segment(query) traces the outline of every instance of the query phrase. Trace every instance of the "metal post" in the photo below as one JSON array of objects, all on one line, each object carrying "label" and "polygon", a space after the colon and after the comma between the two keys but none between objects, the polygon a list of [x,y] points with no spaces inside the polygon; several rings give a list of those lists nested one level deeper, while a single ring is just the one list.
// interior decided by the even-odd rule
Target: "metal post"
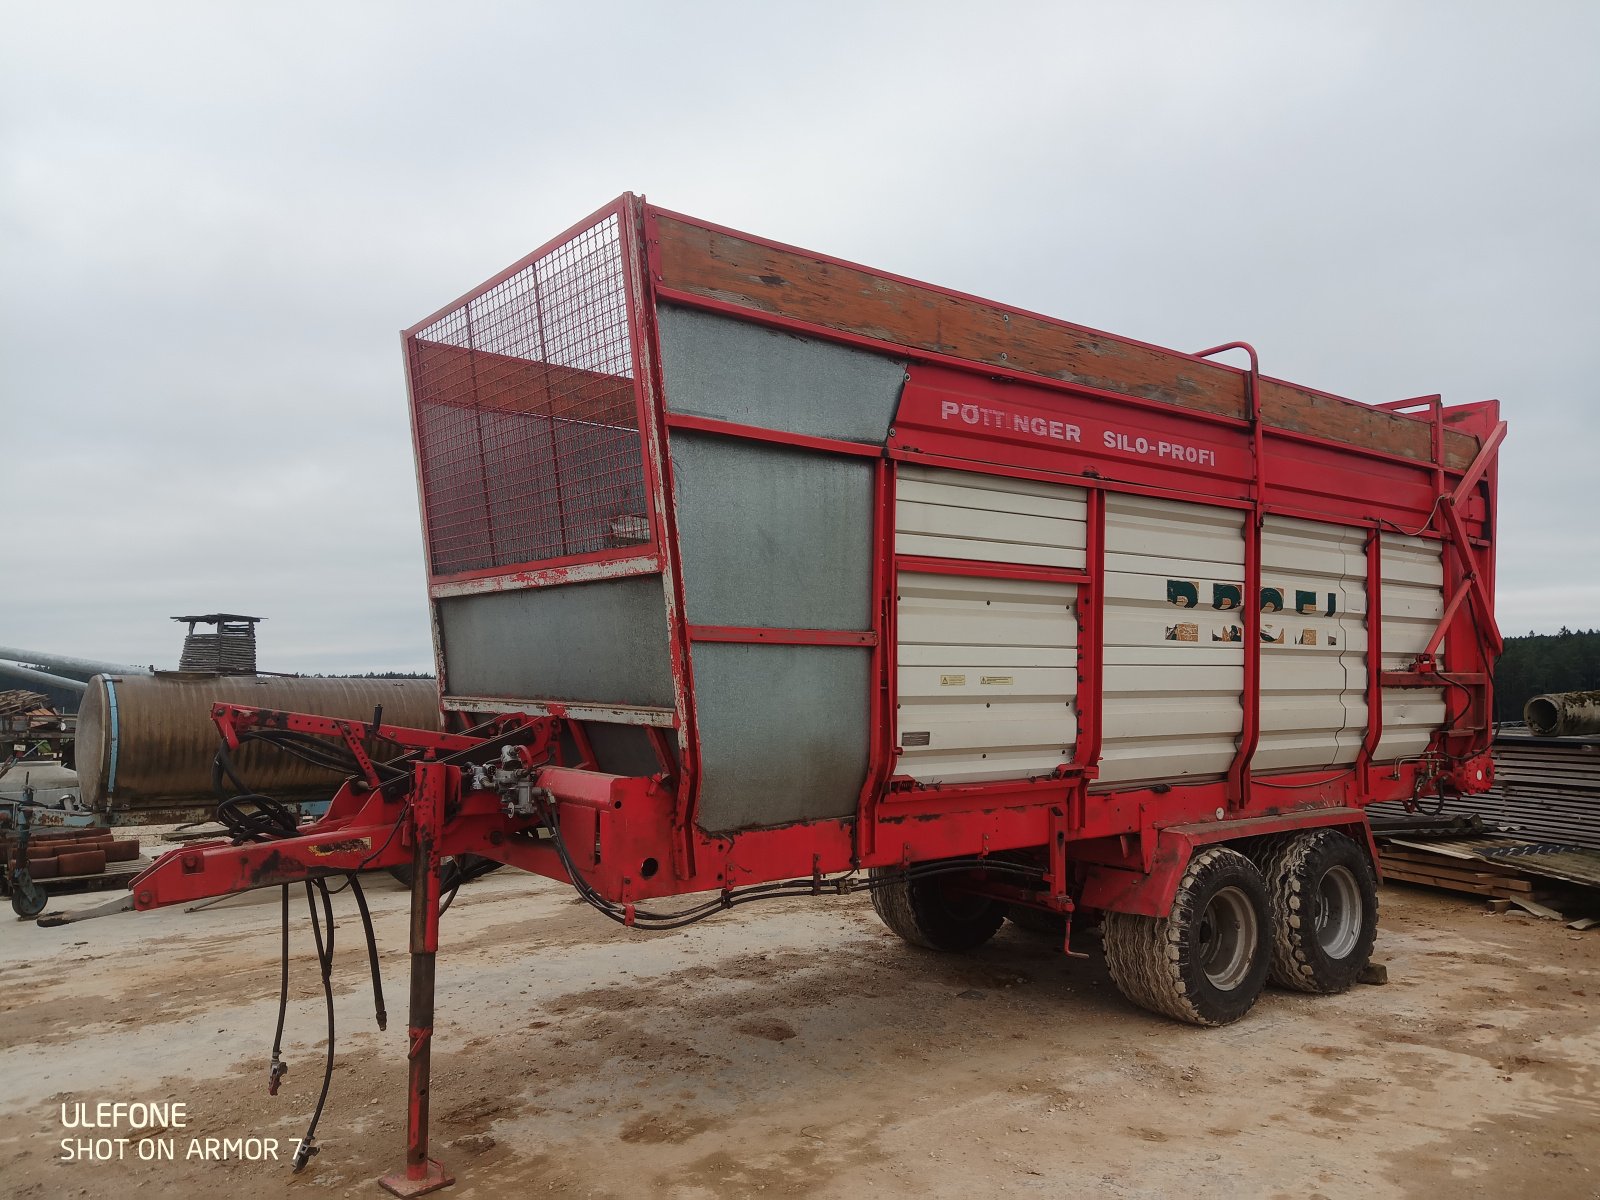
[{"label": "metal post", "polygon": [[1245,376],[1245,395],[1253,465],[1249,491],[1252,504],[1246,526],[1242,620],[1243,655],[1242,724],[1236,754],[1228,772],[1230,808],[1238,812],[1249,807],[1252,785],[1251,762],[1259,744],[1261,728],[1260,694],[1261,642],[1261,607],[1260,603],[1262,538],[1265,512],[1265,453],[1258,354],[1248,342],[1231,342],[1200,351],[1195,357],[1205,359],[1225,350],[1236,349],[1246,352],[1250,364]]},{"label": "metal post", "polygon": [[429,1157],[429,1096],[441,882],[438,843],[452,781],[460,779],[454,769],[430,760],[415,765],[412,801],[413,867],[410,944],[411,974],[409,1005],[409,1070],[407,1148],[405,1167],[380,1178],[379,1185],[394,1195],[404,1197],[424,1195],[451,1185],[455,1181],[439,1162]]},{"label": "metal post", "polygon": [[1383,546],[1381,525],[1375,520],[1366,548],[1366,652],[1368,675],[1367,688],[1368,722],[1357,763],[1359,783],[1363,795],[1373,795],[1372,767],[1374,755],[1382,739],[1384,723],[1383,702],[1382,619],[1384,610],[1383,591]]}]

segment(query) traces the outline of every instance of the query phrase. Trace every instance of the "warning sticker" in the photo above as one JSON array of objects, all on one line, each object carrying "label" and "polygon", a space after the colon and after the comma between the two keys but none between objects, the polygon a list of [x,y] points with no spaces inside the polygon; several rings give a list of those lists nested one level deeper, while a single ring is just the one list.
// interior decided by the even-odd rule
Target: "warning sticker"
[{"label": "warning sticker", "polygon": [[945,687],[957,687],[966,685],[966,674],[942,674],[940,677],[940,686]]},{"label": "warning sticker", "polygon": [[372,849],[372,838],[364,836],[334,842],[318,843],[310,845],[308,850],[313,854],[319,856],[327,856],[345,853],[355,853]]},{"label": "warning sticker", "polygon": [[1006,686],[1014,685],[1015,681],[1014,676],[1008,675],[986,675],[981,677],[980,684],[987,686],[991,685]]}]

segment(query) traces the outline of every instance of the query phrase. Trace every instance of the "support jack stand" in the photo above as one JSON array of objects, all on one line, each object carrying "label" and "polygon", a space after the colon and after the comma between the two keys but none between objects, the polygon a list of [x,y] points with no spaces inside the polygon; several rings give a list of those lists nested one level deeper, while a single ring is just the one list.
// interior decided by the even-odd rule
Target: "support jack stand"
[{"label": "support jack stand", "polygon": [[424,1195],[450,1186],[456,1181],[437,1160],[427,1159],[424,1165],[424,1171],[420,1178],[412,1178],[409,1173],[410,1167],[382,1176],[378,1182],[388,1192],[397,1197],[411,1197]]},{"label": "support jack stand", "polygon": [[453,1185],[454,1179],[439,1162],[429,1157],[429,1095],[441,884],[440,858],[437,848],[446,807],[459,785],[459,774],[432,761],[417,764],[412,810],[413,864],[410,943],[411,979],[409,1002],[409,1082],[407,1152],[405,1166],[377,1180],[386,1191],[400,1198],[424,1195]]}]

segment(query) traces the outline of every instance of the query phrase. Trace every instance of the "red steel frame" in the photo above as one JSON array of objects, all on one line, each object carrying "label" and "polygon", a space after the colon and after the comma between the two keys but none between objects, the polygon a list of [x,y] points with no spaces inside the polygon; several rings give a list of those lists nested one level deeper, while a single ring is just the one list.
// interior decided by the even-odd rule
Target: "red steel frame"
[{"label": "red steel frame", "polygon": [[[1196,411],[891,345],[664,287],[656,256],[655,209],[624,196],[485,285],[494,286],[573,233],[613,214],[622,222],[640,432],[651,504],[651,544],[602,560],[544,562],[428,580],[432,599],[481,590],[544,586],[622,574],[663,574],[676,698],[673,712],[610,710],[609,716],[645,723],[662,769],[651,776],[621,777],[598,772],[583,729],[592,707],[489,697],[452,697],[441,652],[440,676],[446,707],[506,713],[492,734],[519,743],[590,887],[619,903],[856,869],[1021,850],[1041,851],[1049,868],[1044,890],[1028,894],[974,877],[969,886],[1065,913],[1081,908],[1164,914],[1193,845],[1304,827],[1338,827],[1370,847],[1362,809],[1370,802],[1489,786],[1489,686],[1500,639],[1492,618],[1496,453],[1506,431],[1495,402],[1445,408],[1435,397],[1391,407],[1428,403],[1434,453],[1426,463],[1264,425],[1260,417],[1258,360],[1250,346],[1236,342],[1203,351],[1245,350],[1250,366],[1239,374],[1247,419]],[[1367,530],[1369,726],[1354,768],[1258,775],[1250,767],[1259,732],[1260,608],[1245,603],[1245,706],[1237,754],[1224,779],[1109,790],[1096,784],[1102,741],[1100,706],[1106,496],[1118,492],[1195,500],[1241,511],[1246,527],[1245,596],[1260,595],[1260,525],[1272,513]],[[1079,628],[1078,732],[1073,756],[1048,778],[928,788],[895,774],[895,576],[926,571],[1062,581],[1076,586]],[[761,629],[689,624],[685,615],[668,441],[678,428],[875,460],[872,625],[860,630]],[[291,839],[251,844],[212,843],[171,852],[132,883],[139,909],[307,878],[414,862],[418,872],[413,894],[413,981],[411,1115],[407,1170],[384,1181],[397,1194],[417,1194],[449,1181],[427,1155],[425,1104],[440,856],[474,853],[562,881],[568,873],[533,818],[508,816],[495,792],[474,790],[443,758],[485,745],[487,738],[381,729],[415,759],[408,803],[376,786],[376,776],[345,785],[324,818]],[[704,832],[695,822],[698,769],[692,646],[709,641],[862,646],[873,655],[869,770],[853,817],[728,834]],[[899,413],[886,445],[875,447],[666,413],[654,317],[659,303],[685,305],[891,354],[910,363]],[[1085,489],[1089,509],[1083,570],[1038,569],[895,554],[895,474],[903,461],[1066,483]],[[1438,540],[1446,547],[1446,612],[1425,654],[1403,672],[1382,670],[1380,533],[1388,529]],[[1425,687],[1467,697],[1420,761],[1376,764],[1385,687]],[[217,720],[229,740],[260,724],[341,738],[355,749],[374,731],[358,723],[218,705]],[[1133,419],[1153,446],[1190,447],[1203,461],[1154,461],[1114,434]],[[1481,451],[1464,471],[1446,467],[1445,429],[1476,435]],[[1014,416],[979,432],[948,421],[951,402]],[[1078,440],[1049,443],[1025,434],[1038,416],[1077,428]],[[561,762],[557,733],[564,724],[579,755]]]}]

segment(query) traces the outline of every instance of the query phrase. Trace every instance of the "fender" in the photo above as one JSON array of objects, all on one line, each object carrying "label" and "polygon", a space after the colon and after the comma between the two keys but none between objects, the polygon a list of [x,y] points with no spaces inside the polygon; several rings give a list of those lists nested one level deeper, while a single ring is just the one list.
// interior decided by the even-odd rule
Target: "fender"
[{"label": "fender", "polygon": [[1180,881],[1196,847],[1283,832],[1320,828],[1337,828],[1364,846],[1376,876],[1381,878],[1376,849],[1367,820],[1361,810],[1341,807],[1225,822],[1208,822],[1168,826],[1155,830],[1156,845],[1149,871],[1095,863],[1086,864],[1081,907],[1156,917],[1165,916],[1169,912]]}]

